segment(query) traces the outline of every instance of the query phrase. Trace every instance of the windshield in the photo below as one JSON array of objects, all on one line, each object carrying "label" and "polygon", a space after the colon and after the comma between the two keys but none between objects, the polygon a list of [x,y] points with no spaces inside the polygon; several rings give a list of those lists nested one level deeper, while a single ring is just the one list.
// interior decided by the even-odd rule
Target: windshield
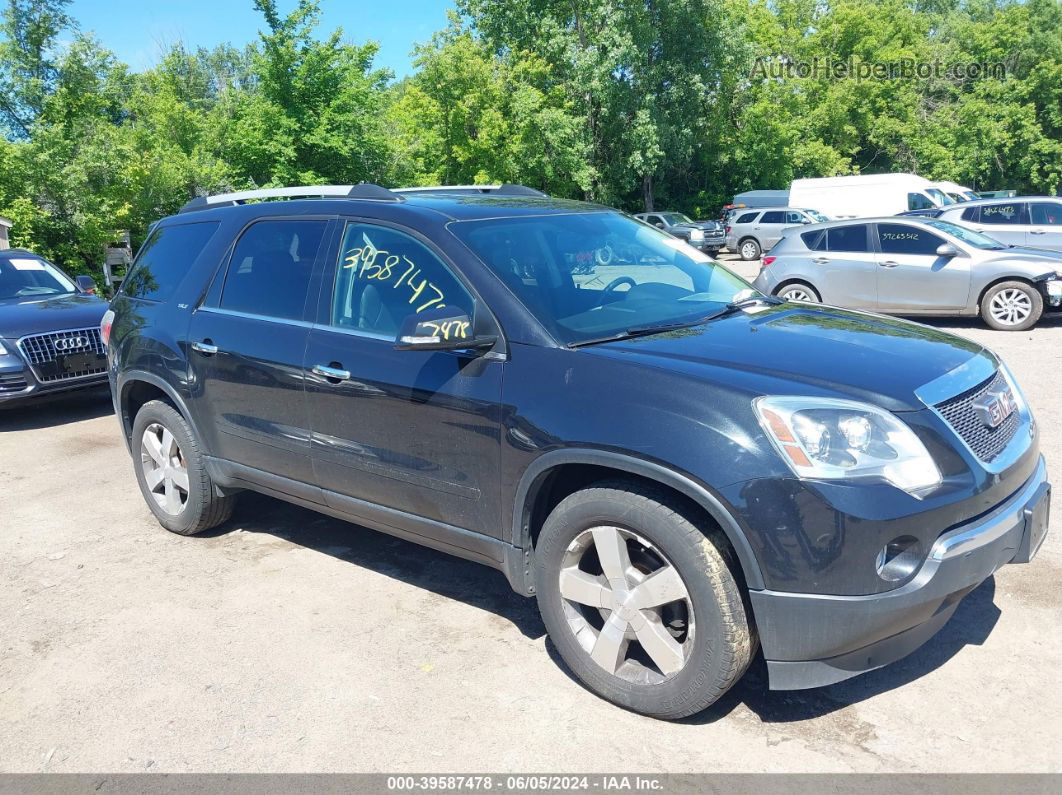
[{"label": "windshield", "polygon": [[661,215],[666,221],[668,225],[687,224],[694,222],[686,215],[679,213],[662,213]]},{"label": "windshield", "polygon": [[925,192],[936,202],[938,206],[944,206],[956,203],[942,191],[936,188],[926,188]]},{"label": "windshield", "polygon": [[48,262],[31,255],[23,257],[0,258],[0,299],[5,299],[68,294],[76,292],[75,285],[60,271]]},{"label": "windshield", "polygon": [[1007,248],[1003,243],[989,236],[958,225],[950,222],[938,220],[928,220],[924,223],[930,226],[957,238],[967,244],[983,250],[999,250]]},{"label": "windshield", "polygon": [[809,209],[806,209],[802,211],[815,221],[820,223],[829,221],[830,219],[823,214],[817,211]]},{"label": "windshield", "polygon": [[560,342],[571,344],[624,334],[632,328],[690,322],[721,309],[749,288],[749,284],[682,241],[617,212],[578,213],[451,223],[450,229],[482,259]]}]

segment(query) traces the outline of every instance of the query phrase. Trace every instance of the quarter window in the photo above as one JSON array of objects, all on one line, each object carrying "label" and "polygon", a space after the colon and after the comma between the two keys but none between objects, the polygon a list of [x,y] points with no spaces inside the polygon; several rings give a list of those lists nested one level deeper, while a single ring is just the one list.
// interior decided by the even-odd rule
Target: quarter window
[{"label": "quarter window", "polygon": [[881,252],[886,253],[917,255],[928,255],[935,256],[936,248],[944,242],[940,237],[920,227],[895,224],[879,224],[878,229]]},{"label": "quarter window", "polygon": [[985,205],[981,207],[980,219],[979,223],[989,225],[1028,224],[1025,202],[1008,202],[997,204]]},{"label": "quarter window", "polygon": [[1062,204],[1051,202],[1035,202],[1031,204],[1031,210],[1032,224],[1039,225],[1062,226]]},{"label": "quarter window", "polygon": [[239,238],[229,263],[220,303],[221,308],[283,319],[302,319],[314,262],[327,225],[324,220],[272,220],[256,222]]},{"label": "quarter window", "polygon": [[826,250],[826,240],[827,234],[826,230],[818,230],[802,233],[801,237],[808,249],[814,251],[821,251]]},{"label": "quarter window", "polygon": [[832,252],[867,252],[871,250],[868,244],[867,224],[859,224],[859,225],[836,227],[827,230],[827,249]]},{"label": "quarter window", "polygon": [[347,226],[339,256],[330,319],[332,325],[377,333],[394,337],[406,317],[434,308],[443,307],[463,310],[469,317],[473,317],[474,301],[462,284],[432,251],[409,235],[390,228],[352,223]]},{"label": "quarter window", "polygon": [[980,207],[971,207],[966,209],[962,212],[961,219],[967,221],[977,223],[979,220]]},{"label": "quarter window", "polygon": [[750,213],[746,213],[742,215],[737,219],[736,223],[743,224],[747,223],[751,223],[755,220],[758,215],[758,212],[752,212]]},{"label": "quarter window", "polygon": [[168,299],[218,228],[218,222],[172,225],[158,228],[142,247],[131,270],[122,283],[122,293],[129,297],[160,301]]}]

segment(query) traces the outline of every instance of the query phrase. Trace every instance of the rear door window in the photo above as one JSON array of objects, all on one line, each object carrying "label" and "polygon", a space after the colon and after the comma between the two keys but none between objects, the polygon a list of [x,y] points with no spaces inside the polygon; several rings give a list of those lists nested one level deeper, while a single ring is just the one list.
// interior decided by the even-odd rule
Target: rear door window
[{"label": "rear door window", "polygon": [[169,298],[219,227],[219,222],[203,222],[167,226],[156,229],[141,249],[134,264],[122,284],[121,292],[128,297],[158,301],[163,301]]},{"label": "rear door window", "polygon": [[878,224],[879,243],[883,253],[935,256],[936,250],[945,240],[921,227],[896,224]]},{"label": "rear door window", "polygon": [[224,309],[282,319],[302,319],[314,262],[327,226],[325,220],[265,220],[252,224],[238,240],[229,263],[219,306]]},{"label": "rear door window", "polygon": [[1037,225],[1062,226],[1062,203],[1048,202],[1035,202],[1031,204],[1031,212],[1032,224]]},{"label": "rear door window", "polygon": [[836,227],[827,230],[827,249],[832,252],[867,252],[871,250],[868,241],[868,226],[864,224]]},{"label": "rear door window", "polygon": [[997,204],[985,205],[981,207],[980,219],[979,223],[989,225],[1028,224],[1027,208],[1025,202],[1006,202]]},{"label": "rear door window", "polygon": [[786,215],[783,211],[768,211],[763,214],[763,216],[760,223],[769,224],[778,224],[785,223]]}]

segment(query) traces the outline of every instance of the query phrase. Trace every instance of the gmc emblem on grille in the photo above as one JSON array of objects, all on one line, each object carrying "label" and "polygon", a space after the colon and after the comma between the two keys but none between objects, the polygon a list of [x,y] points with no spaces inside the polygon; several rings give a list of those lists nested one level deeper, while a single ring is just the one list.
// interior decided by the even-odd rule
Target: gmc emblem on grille
[{"label": "gmc emblem on grille", "polygon": [[990,428],[996,428],[1006,420],[1016,409],[1016,403],[1010,388],[1004,386],[987,392],[975,401],[972,407],[984,424]]},{"label": "gmc emblem on grille", "polygon": [[88,347],[89,341],[87,337],[81,336],[65,337],[56,339],[53,343],[56,351],[61,352],[66,352]]}]

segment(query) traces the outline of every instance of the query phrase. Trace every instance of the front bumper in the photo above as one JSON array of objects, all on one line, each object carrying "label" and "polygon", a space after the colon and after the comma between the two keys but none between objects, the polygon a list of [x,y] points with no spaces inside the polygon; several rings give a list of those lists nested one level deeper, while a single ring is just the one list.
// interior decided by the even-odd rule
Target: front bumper
[{"label": "front bumper", "polygon": [[1042,456],[1034,472],[1018,492],[979,519],[951,530],[938,537],[917,575],[903,587],[882,593],[860,596],[789,593],[765,590],[749,592],[769,673],[771,689],[784,690],[825,686],[893,662],[916,650],[946,623],[962,598],[1008,562],[1029,562],[1046,534],[1033,535],[1046,526],[1051,488]]},{"label": "front bumper", "polygon": [[718,236],[712,237],[706,236],[699,240],[688,240],[689,245],[703,252],[716,252],[724,246],[725,241],[722,236]]},{"label": "front bumper", "polygon": [[[0,407],[11,407],[46,397],[84,389],[98,388],[107,385],[107,373],[103,372],[84,377],[45,382],[38,380],[34,373],[19,357],[10,354],[0,357]],[[9,344],[5,341],[5,347]]]}]

